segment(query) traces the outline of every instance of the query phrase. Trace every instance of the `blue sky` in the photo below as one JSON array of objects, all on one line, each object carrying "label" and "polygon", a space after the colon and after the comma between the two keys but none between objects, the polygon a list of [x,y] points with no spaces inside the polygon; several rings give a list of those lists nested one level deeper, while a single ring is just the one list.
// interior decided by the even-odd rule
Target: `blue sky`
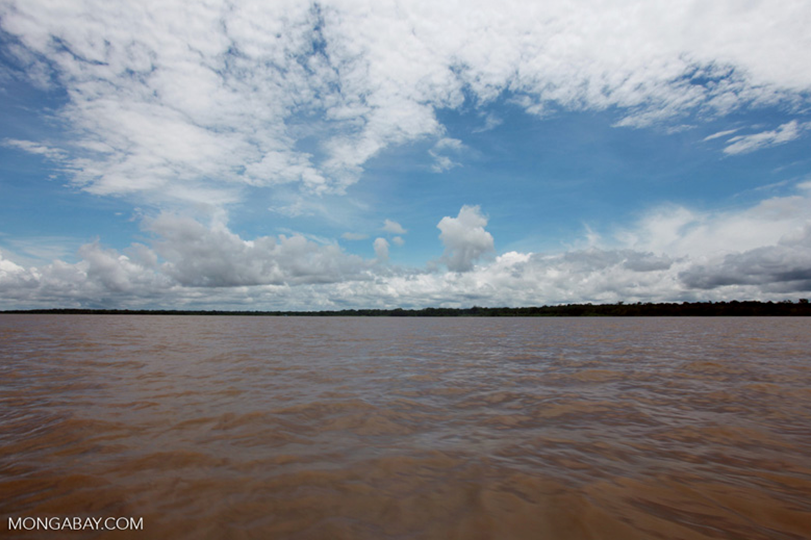
[{"label": "blue sky", "polygon": [[682,2],[485,2],[465,3],[332,1],[328,2],[123,2],[0,0],[0,308],[73,307],[252,309],[318,309],[751,299],[794,299],[811,294],[811,40],[808,2]]}]

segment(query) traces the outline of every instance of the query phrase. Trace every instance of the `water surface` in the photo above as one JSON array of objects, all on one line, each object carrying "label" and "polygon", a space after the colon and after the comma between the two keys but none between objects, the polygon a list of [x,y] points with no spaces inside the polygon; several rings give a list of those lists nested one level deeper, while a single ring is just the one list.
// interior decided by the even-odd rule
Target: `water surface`
[{"label": "water surface", "polygon": [[[73,538],[475,539],[799,539],[811,536],[811,320],[790,318],[486,319],[0,315],[0,527],[6,532],[8,516],[143,516],[144,532],[70,533]],[[9,537],[38,537],[31,533],[12,532]]]}]

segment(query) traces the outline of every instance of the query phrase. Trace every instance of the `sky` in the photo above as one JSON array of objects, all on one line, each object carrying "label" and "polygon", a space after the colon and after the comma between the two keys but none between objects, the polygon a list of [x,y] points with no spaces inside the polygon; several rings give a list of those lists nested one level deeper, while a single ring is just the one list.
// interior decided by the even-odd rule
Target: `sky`
[{"label": "sky", "polygon": [[0,0],[0,309],[63,308],[293,310],[547,305],[573,303],[793,300],[811,295],[811,2],[806,0],[682,2],[647,0],[516,1],[242,0]]}]

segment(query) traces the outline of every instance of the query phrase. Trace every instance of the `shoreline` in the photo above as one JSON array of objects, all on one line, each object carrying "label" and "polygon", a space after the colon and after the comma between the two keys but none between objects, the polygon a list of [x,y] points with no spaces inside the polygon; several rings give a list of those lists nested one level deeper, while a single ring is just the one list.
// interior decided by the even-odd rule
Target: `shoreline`
[{"label": "shoreline", "polygon": [[779,302],[739,301],[722,302],[606,304],[571,304],[551,306],[517,307],[428,308],[416,309],[360,309],[301,311],[263,311],[147,309],[140,310],[122,309],[56,308],[20,310],[3,310],[0,314],[106,315],[158,315],[189,316],[291,316],[362,317],[668,317],[691,316],[811,316],[811,305],[806,298],[798,302],[784,301]]}]

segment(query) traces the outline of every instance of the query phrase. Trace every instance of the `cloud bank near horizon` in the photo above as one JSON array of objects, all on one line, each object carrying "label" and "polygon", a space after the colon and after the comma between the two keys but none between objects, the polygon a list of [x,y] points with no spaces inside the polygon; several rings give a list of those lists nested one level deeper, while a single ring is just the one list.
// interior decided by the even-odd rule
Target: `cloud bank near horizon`
[{"label": "cloud bank near horizon", "polygon": [[71,264],[58,260],[43,267],[26,268],[0,256],[0,308],[57,306],[66,307],[167,307],[209,309],[325,309],[492,305],[513,306],[585,302],[730,300],[744,298],[783,300],[811,291],[811,226],[806,219],[811,209],[811,183],[803,183],[795,196],[770,198],[758,205],[734,212],[704,214],[669,205],[642,217],[633,228],[617,230],[612,238],[604,239],[589,235],[584,246],[552,253],[507,252],[485,261],[481,256],[494,253],[494,238],[485,228],[489,222],[478,207],[463,206],[456,217],[444,216],[437,225],[446,252],[436,260],[447,268],[401,268],[387,264],[390,243],[384,238],[375,239],[373,260],[349,254],[335,245],[322,245],[299,236],[246,240],[231,232],[226,225],[215,220],[207,226],[188,217],[165,213],[143,224],[152,237],[151,245],[134,243],[122,253],[94,242],[79,248],[79,262]]}]

